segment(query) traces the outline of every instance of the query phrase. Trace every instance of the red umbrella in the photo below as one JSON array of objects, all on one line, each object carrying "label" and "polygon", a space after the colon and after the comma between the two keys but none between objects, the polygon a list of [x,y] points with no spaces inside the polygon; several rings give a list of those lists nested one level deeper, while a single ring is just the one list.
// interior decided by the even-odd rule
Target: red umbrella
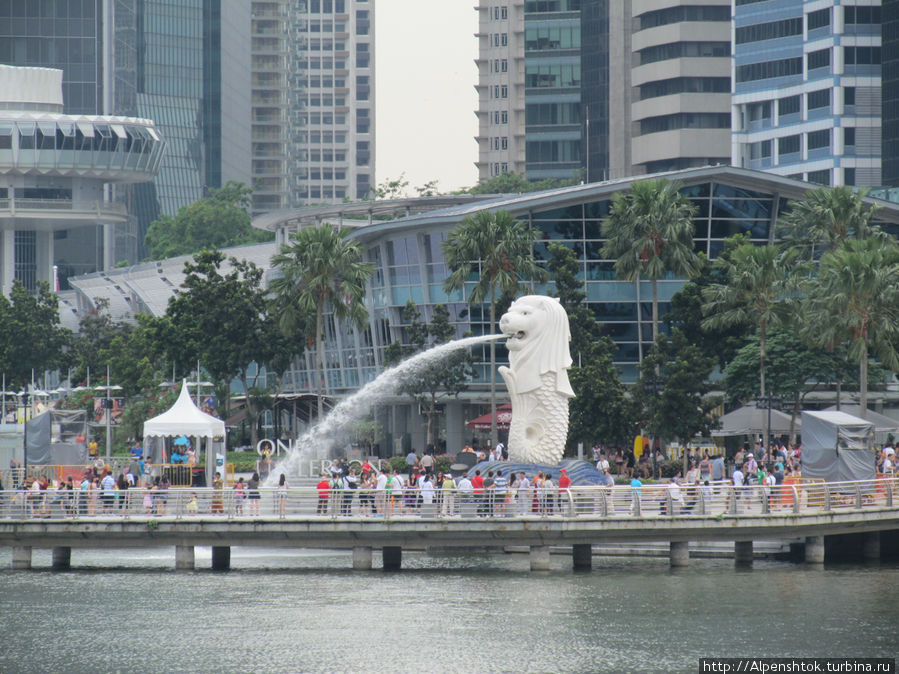
[{"label": "red umbrella", "polygon": [[[497,407],[497,426],[498,430],[508,430],[511,422],[512,414],[512,405],[508,403]],[[491,430],[492,415],[488,413],[467,422],[466,427],[471,430]]]}]

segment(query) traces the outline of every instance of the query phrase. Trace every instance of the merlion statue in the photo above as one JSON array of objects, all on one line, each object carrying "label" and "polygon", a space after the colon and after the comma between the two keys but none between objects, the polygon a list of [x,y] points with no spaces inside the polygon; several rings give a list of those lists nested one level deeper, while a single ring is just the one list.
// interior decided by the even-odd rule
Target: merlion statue
[{"label": "merlion statue", "polygon": [[570,332],[567,314],[557,298],[532,295],[518,298],[501,318],[499,325],[501,332],[507,336],[506,347],[509,352],[510,367],[500,367],[498,371],[505,381],[511,397],[512,411],[508,445],[510,461],[555,465],[561,460],[568,432],[568,413],[569,399],[575,396],[569,382],[567,371],[572,363],[569,351]]}]

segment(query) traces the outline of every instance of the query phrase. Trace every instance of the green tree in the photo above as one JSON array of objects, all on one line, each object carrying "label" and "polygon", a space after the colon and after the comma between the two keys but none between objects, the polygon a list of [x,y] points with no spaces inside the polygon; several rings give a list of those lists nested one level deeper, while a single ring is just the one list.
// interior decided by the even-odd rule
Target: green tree
[{"label": "green tree", "polygon": [[204,248],[221,248],[272,240],[272,233],[254,229],[251,225],[249,212],[251,189],[241,183],[230,181],[223,187],[213,191],[208,196],[180,209],[175,217],[163,216],[150,225],[145,242],[151,258],[158,259],[196,253]]},{"label": "green tree", "polygon": [[849,357],[859,365],[859,382],[861,415],[867,410],[868,362],[870,355],[876,355],[886,367],[895,372],[899,367],[899,248],[896,244],[886,244],[875,237],[864,240],[847,239],[840,247],[830,250],[821,257],[817,276],[809,278],[804,287],[807,300],[807,309],[803,326],[805,337],[814,343],[831,349],[842,343],[846,344]]},{"label": "green tree", "polygon": [[402,172],[398,178],[384,180],[371,190],[376,199],[392,199],[403,198],[405,195],[405,190],[409,183],[405,176]]},{"label": "green tree", "polygon": [[794,249],[805,258],[812,258],[818,253],[839,247],[851,238],[859,239],[874,238],[883,240],[888,236],[872,221],[878,210],[876,206],[864,203],[864,198],[868,192],[867,188],[855,188],[848,186],[820,187],[809,191],[803,199],[789,202],[790,210],[779,220],[777,225],[779,237],[786,246]]},{"label": "green tree", "polygon": [[130,332],[132,327],[124,322],[114,321],[108,311],[109,300],[105,298],[97,298],[95,309],[80,316],[78,333],[71,339],[70,359],[74,368],[72,374],[75,381],[86,381],[88,372],[92,372],[95,379],[99,380],[101,373],[105,373],[105,366],[110,363],[106,359],[112,342],[117,338]]},{"label": "green tree", "polygon": [[592,350],[600,336],[600,328],[593,313],[584,302],[586,295],[583,282],[579,276],[582,272],[582,266],[573,250],[559,243],[552,243],[549,247],[549,256],[547,267],[555,287],[555,294],[568,315],[571,335],[571,351],[575,365],[592,355]]},{"label": "green tree", "polygon": [[[704,254],[699,253],[699,271],[696,277],[688,282],[671,297],[670,310],[661,318],[670,328],[679,328],[689,343],[698,345],[704,355],[715,358],[719,368],[723,370],[747,340],[747,335],[755,331],[754,322],[739,323],[713,328],[703,327],[703,291],[709,286],[721,280],[718,272]],[[728,255],[726,248],[721,255]]]},{"label": "green tree", "polygon": [[[768,392],[789,402],[792,416],[790,436],[794,435],[795,422],[799,415],[806,396],[824,385],[834,382],[855,381],[854,369],[849,362],[843,349],[829,351],[823,348],[810,346],[799,337],[798,322],[796,326],[787,325],[770,331],[767,344],[767,360],[769,375],[766,381]],[[743,403],[752,400],[760,394],[759,381],[756,375],[760,365],[760,344],[755,338],[739,350],[727,366],[724,379],[727,396],[732,403]]]},{"label": "green tree", "polygon": [[[468,301],[470,305],[481,304],[489,298],[490,330],[497,330],[496,311],[497,293],[515,293],[521,282],[542,281],[547,277],[545,271],[538,266],[533,256],[533,246],[538,236],[538,231],[517,220],[508,211],[481,211],[472,216],[468,216],[452,231],[443,245],[444,260],[451,272],[445,282],[446,292],[462,291],[470,285]],[[491,411],[492,417],[491,440],[494,447],[498,441],[496,422],[496,343],[490,341],[490,374]]]},{"label": "green tree", "polygon": [[36,294],[31,294],[19,280],[15,280],[9,298],[0,294],[0,359],[8,388],[23,388],[31,383],[33,373],[39,375],[46,370],[61,369],[67,365],[66,350],[70,344],[71,332],[59,325],[58,299],[46,282],[38,282]]},{"label": "green tree", "polygon": [[704,355],[696,345],[690,344],[678,329],[674,329],[670,338],[661,334],[640,365],[640,375],[632,390],[633,398],[639,417],[649,432],[666,440],[676,439],[683,444],[698,434],[708,436],[716,421],[711,411],[721,403],[721,397],[708,395],[712,388],[710,377],[716,359]]},{"label": "green tree", "polygon": [[440,194],[438,185],[439,181],[435,179],[426,182],[424,185],[416,187],[415,189],[419,197],[424,197],[437,196]]},{"label": "green tree", "polygon": [[762,398],[767,394],[765,382],[767,336],[769,329],[783,324],[794,310],[795,303],[791,301],[795,278],[791,273],[791,254],[781,252],[775,245],[758,246],[745,242],[736,247],[729,257],[716,259],[715,268],[721,274],[722,282],[710,284],[703,289],[703,311],[706,316],[703,327],[714,330],[734,326],[752,324],[757,327],[760,350],[759,381]]},{"label": "green tree", "polygon": [[[456,397],[468,388],[468,383],[475,374],[471,353],[466,350],[459,350],[436,362],[412,373],[406,377],[399,388],[400,392],[409,396],[422,408],[427,419],[426,442],[437,446],[437,418],[440,402],[452,397]],[[433,346],[451,341],[455,336],[455,327],[449,322],[449,311],[444,304],[434,305],[432,321],[424,324],[421,320],[421,313],[413,301],[409,299],[402,313],[403,321],[409,325],[406,329],[409,345],[405,347],[397,344],[391,345],[390,354],[385,354],[385,361],[392,365],[409,356]]]},{"label": "green tree", "polygon": [[602,224],[602,235],[608,239],[602,250],[603,257],[614,260],[617,277],[637,283],[643,278],[651,281],[652,297],[652,335],[654,343],[658,335],[658,281],[670,273],[693,278],[699,269],[699,261],[693,246],[693,219],[697,208],[679,190],[680,184],[662,179],[636,181],[629,191],[616,194],[608,217]]},{"label": "green tree", "polygon": [[300,229],[272,260],[272,265],[281,274],[269,284],[280,318],[279,324],[283,333],[289,337],[301,333],[315,345],[317,370],[318,416],[323,417],[324,349],[323,345],[324,317],[326,308],[330,308],[336,320],[350,320],[361,330],[368,316],[364,305],[365,287],[373,271],[373,264],[362,261],[362,248],[358,242],[349,238],[350,230],[344,227],[334,228],[328,225]]},{"label": "green tree", "polygon": [[580,178],[564,179],[548,179],[537,181],[532,181],[518,174],[512,173],[504,173],[497,176],[482,180],[475,186],[466,191],[471,194],[498,194],[525,193],[558,188],[580,183]]},{"label": "green tree", "polygon": [[247,412],[254,446],[257,440],[256,418],[260,410],[254,403],[252,394],[264,375],[281,374],[296,351],[280,333],[275,319],[267,301],[267,291],[262,287],[263,271],[251,263],[231,257],[227,271],[221,269],[226,256],[219,251],[202,251],[184,265],[186,275],[179,292],[169,300],[164,323],[159,324],[166,354],[181,372],[191,370],[198,361],[213,380],[220,383],[238,379],[247,395]]}]

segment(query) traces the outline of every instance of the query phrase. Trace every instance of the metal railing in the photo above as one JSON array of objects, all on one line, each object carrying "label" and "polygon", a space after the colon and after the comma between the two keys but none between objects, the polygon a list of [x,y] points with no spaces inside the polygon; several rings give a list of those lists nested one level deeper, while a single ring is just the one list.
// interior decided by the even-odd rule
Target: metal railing
[{"label": "metal railing", "polygon": [[432,493],[411,489],[396,491],[360,489],[268,488],[241,492],[232,488],[172,488],[164,490],[136,488],[111,492],[100,489],[9,490],[0,492],[0,519],[25,519],[38,518],[56,520],[106,517],[133,518],[220,516],[228,518],[266,518],[313,517],[339,519],[454,518],[575,518],[582,517],[616,519],[639,518],[715,518],[813,514],[899,507],[899,478],[879,478],[871,481],[739,486],[722,483],[674,487],[664,484],[642,486],[586,487],[539,489],[535,488],[473,491],[437,489]]}]

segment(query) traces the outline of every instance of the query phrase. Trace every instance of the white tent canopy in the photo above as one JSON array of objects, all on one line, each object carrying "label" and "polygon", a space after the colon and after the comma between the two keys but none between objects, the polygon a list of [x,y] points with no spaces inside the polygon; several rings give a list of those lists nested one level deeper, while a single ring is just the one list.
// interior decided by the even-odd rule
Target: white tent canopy
[{"label": "white tent canopy", "polygon": [[[899,432],[899,421],[869,409],[867,409],[863,419],[874,424],[876,434],[882,434]],[[858,417],[862,417],[860,413],[861,409],[860,405],[846,404],[842,404],[839,411]],[[835,405],[825,409],[825,411],[838,411]]]},{"label": "white tent canopy", "polygon": [[225,437],[225,425],[224,421],[203,412],[196,406],[191,398],[185,381],[178,399],[171,408],[162,414],[148,420],[144,424],[143,434],[145,439],[151,437],[160,437],[183,436],[203,438]]}]

